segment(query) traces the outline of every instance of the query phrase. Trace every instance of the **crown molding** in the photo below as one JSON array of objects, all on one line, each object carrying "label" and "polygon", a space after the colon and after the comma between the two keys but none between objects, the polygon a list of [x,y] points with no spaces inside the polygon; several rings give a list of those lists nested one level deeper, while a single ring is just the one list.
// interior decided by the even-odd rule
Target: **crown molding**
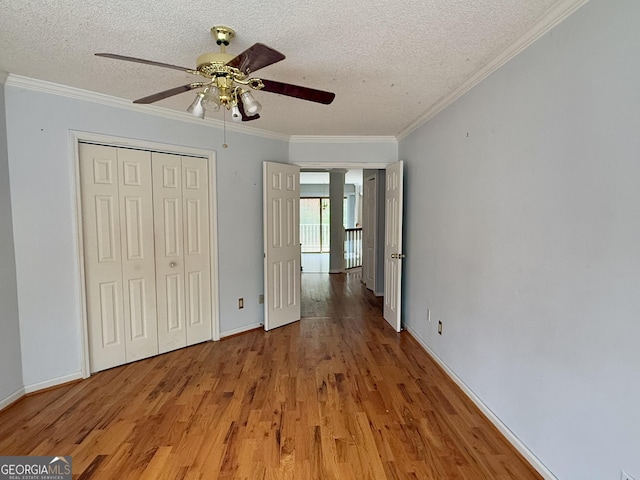
[{"label": "crown molding", "polygon": [[496,58],[473,73],[457,88],[432,105],[424,114],[395,135],[399,142],[422,125],[434,117],[479,83],[520,53],[549,31],[556,26],[589,1],[587,0],[563,0],[552,7],[529,29],[523,33],[520,37],[505,48]]},{"label": "crown molding", "polygon": [[[187,113],[151,105],[135,104],[128,100],[117,97],[45,81],[22,76],[9,73],[5,85],[14,87],[56,95],[85,101],[151,115],[162,118],[196,124],[201,126],[205,124],[215,128],[223,129],[223,122],[212,118],[198,119]],[[260,137],[288,142],[290,137],[286,135],[237,124],[233,122],[226,122],[226,130]]]},{"label": "crown molding", "polygon": [[397,144],[397,140],[395,136],[325,136],[303,135],[293,135],[289,137],[289,143],[293,144],[296,143],[334,143],[338,144],[359,143],[390,143]]},{"label": "crown molding", "polygon": [[6,72],[2,70],[0,70],[0,83],[5,84],[9,74]]}]

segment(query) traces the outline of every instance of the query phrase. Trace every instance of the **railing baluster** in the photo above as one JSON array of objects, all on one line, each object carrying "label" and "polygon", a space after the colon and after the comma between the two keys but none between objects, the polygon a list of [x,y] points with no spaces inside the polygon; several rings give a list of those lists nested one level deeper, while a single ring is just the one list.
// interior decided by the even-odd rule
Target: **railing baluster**
[{"label": "railing baluster", "polygon": [[345,268],[348,269],[360,267],[362,266],[362,228],[350,228],[345,230]]},{"label": "railing baluster", "polygon": [[[300,241],[302,245],[302,253],[321,253],[321,237],[322,233],[321,231],[324,227],[324,225],[316,224],[304,224],[300,223]],[[322,251],[328,251],[328,245],[322,245]],[[328,236],[323,237],[325,243],[328,242]]]},{"label": "railing baluster", "polygon": [[[300,238],[303,253],[326,253],[330,250],[328,241],[330,230],[329,225],[311,224],[300,224]],[[362,267],[362,228],[352,228],[350,229],[345,229],[345,269]]]}]

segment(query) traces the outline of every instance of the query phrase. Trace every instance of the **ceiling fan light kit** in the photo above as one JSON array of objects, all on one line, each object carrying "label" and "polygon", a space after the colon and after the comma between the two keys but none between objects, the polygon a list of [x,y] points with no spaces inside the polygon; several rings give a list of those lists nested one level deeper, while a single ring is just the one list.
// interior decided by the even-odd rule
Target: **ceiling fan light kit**
[{"label": "ceiling fan light kit", "polygon": [[95,53],[98,56],[180,70],[205,78],[203,82],[195,82],[160,92],[134,101],[134,103],[148,104],[188,91],[199,89],[196,97],[187,110],[193,116],[204,119],[206,110],[218,111],[221,107],[231,111],[232,119],[237,122],[254,120],[260,117],[261,106],[249,90],[262,90],[323,104],[330,104],[335,97],[333,93],[271,80],[266,80],[249,76],[259,69],[283,60],[285,56],[279,52],[258,42],[237,56],[226,53],[226,49],[235,35],[235,30],[225,26],[216,26],[211,28],[211,33],[220,48],[220,52],[206,53],[197,57],[196,70],[148,60],[107,53]]},{"label": "ceiling fan light kit", "polygon": [[187,111],[193,115],[193,116],[198,117],[204,119],[205,117],[205,109],[203,103],[205,97],[205,93],[198,93],[195,99],[192,104],[188,107]]}]

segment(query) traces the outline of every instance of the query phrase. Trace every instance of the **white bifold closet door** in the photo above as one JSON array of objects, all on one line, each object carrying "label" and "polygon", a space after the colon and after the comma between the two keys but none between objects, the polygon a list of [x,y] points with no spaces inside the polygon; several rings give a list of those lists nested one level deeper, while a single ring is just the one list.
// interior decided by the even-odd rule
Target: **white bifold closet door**
[{"label": "white bifold closet door", "polygon": [[91,371],[95,372],[203,341],[211,339],[211,282],[210,275],[208,185],[207,163],[205,159],[89,144],[80,144],[80,169],[86,297]]},{"label": "white bifold closet door", "polygon": [[211,338],[211,288],[209,238],[208,178],[206,161],[202,158],[182,157],[169,154],[153,153],[153,181],[154,203],[158,324],[158,336],[160,353],[201,342]]}]

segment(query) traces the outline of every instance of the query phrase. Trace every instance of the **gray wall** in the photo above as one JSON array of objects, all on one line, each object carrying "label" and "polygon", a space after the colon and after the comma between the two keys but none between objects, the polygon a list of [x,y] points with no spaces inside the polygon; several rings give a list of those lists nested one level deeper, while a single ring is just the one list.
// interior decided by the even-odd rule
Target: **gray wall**
[{"label": "gray wall", "polygon": [[[228,150],[220,148],[222,132],[209,126],[169,119],[114,107],[7,85],[6,92],[7,130],[16,256],[24,384],[29,389],[37,388],[48,382],[60,382],[80,372],[82,347],[81,332],[80,291],[77,260],[78,250],[76,234],[74,171],[68,130],[78,130],[217,151],[218,238],[219,250],[220,324],[222,336],[263,322],[263,311],[257,297],[263,292],[262,223],[262,160],[287,161],[288,142],[227,131]],[[245,309],[239,310],[236,304],[239,297],[245,298]]]},{"label": "gray wall", "polygon": [[6,127],[4,73],[0,71],[0,406],[11,399],[16,395],[20,395],[23,387],[20,345],[16,274],[10,193]]},{"label": "gray wall", "polygon": [[[400,142],[400,158],[406,160],[406,243],[405,322],[503,422],[562,480],[619,480],[621,468],[640,479],[640,79],[640,2],[633,0],[593,0],[413,134]],[[437,319],[443,320],[443,336],[437,334]],[[431,309],[432,323],[427,322],[427,309]]]},{"label": "gray wall", "polygon": [[356,209],[356,195],[358,195],[355,184],[344,184],[344,195],[347,201],[346,215],[343,220],[343,221],[347,228],[356,228],[356,218],[357,214]]}]

